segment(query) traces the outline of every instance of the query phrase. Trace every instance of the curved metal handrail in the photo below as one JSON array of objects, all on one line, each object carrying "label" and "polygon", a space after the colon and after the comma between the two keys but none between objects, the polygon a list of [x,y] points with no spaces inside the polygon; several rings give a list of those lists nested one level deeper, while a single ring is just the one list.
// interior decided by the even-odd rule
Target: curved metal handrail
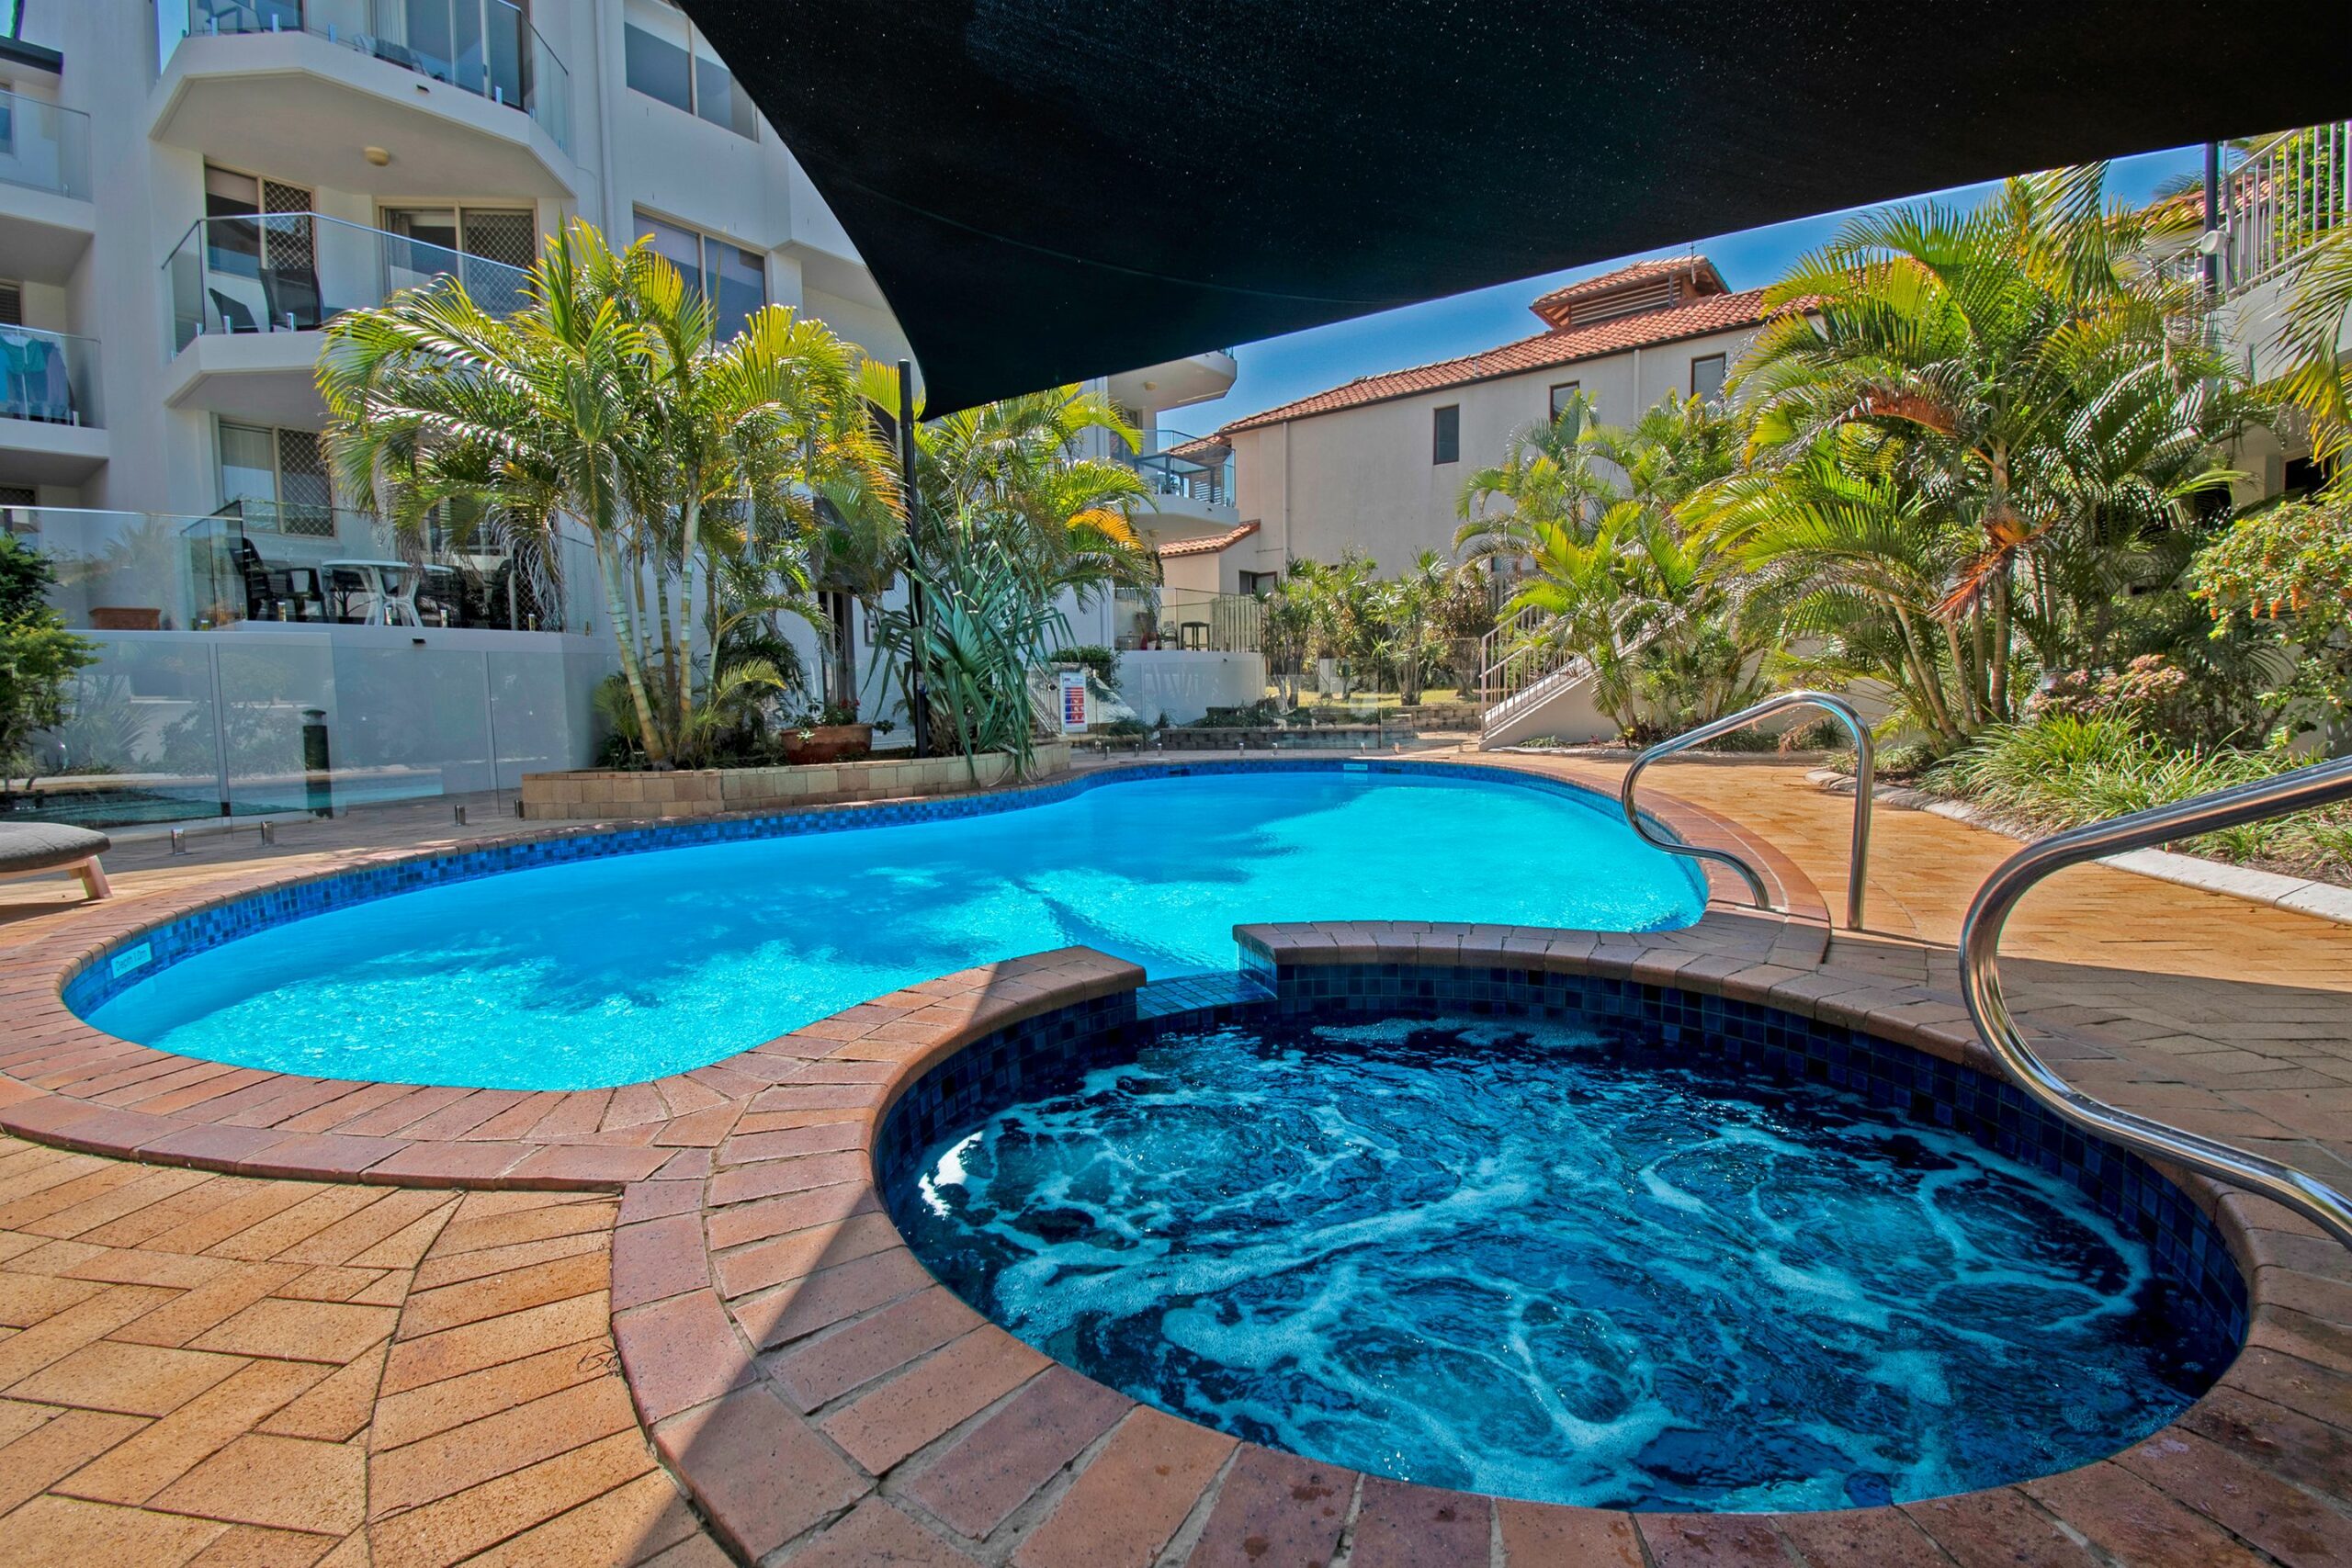
[{"label": "curved metal handrail", "polygon": [[2063,832],[2022,849],[1996,869],[1976,894],[1963,925],[1961,944],[1962,997],[1978,1031],[2013,1083],[2059,1118],[2148,1155],[2259,1193],[2307,1216],[2347,1247],[2352,1247],[2352,1201],[2332,1187],[2279,1162],[2113,1107],[2077,1091],[2050,1069],[2025,1042],[2004,1000],[1997,966],[1998,946],[2005,921],[2026,892],[2053,872],[2082,862],[2352,798],[2352,759],[2343,759]]},{"label": "curved metal handrail", "polygon": [[1874,783],[1874,747],[1870,728],[1850,703],[1836,694],[1806,689],[1779,694],[1741,711],[1647,748],[1637,756],[1623,776],[1619,797],[1629,824],[1637,836],[1665,852],[1714,861],[1735,869],[1747,880],[1757,908],[1772,908],[1761,876],[1745,859],[1731,852],[1659,839],[1648,831],[1634,806],[1636,780],[1643,768],[1653,761],[1743,728],[1791,707],[1808,705],[1826,710],[1843,724],[1855,742],[1857,754],[1856,803],[1851,840],[1847,919],[1849,929],[1861,929]]}]

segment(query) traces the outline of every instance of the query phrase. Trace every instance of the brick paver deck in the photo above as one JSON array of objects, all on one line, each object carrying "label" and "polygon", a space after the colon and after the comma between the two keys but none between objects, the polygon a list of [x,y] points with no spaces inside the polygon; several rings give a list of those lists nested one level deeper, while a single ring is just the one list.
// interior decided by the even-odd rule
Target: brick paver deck
[{"label": "brick paver deck", "polygon": [[[2041,1482],[1895,1509],[1776,1517],[1622,1516],[1431,1492],[1263,1450],[1137,1405],[1017,1344],[931,1282],[879,1210],[867,1150],[890,1099],[929,1066],[1010,1021],[1133,987],[1133,968],[1078,949],[927,982],[697,1072],[592,1095],[443,1090],[316,1080],[195,1064],[97,1036],[55,1002],[61,976],[113,938],[211,897],[420,843],[432,830],[413,812],[396,834],[370,834],[366,818],[287,832],[275,857],[118,855],[115,903],[74,908],[34,885],[0,893],[0,1124],[38,1142],[0,1141],[0,1562],[700,1562],[736,1557],[816,1564],[1386,1563],[2164,1564],[2352,1562],[2352,1268],[2334,1246],[2269,1204],[2204,1191],[2245,1263],[2256,1312],[2248,1351],[2184,1420],[2114,1460]],[[2077,1080],[2125,1103],[2269,1150],[2340,1180],[2352,1167],[2352,931],[2090,866],[2064,874],[2013,922],[2011,994]],[[1299,951],[1636,976],[1856,1024],[1957,1061],[1983,1061],[1953,994],[1950,942],[1967,893],[2011,845],[1942,818],[1883,812],[1870,933],[1828,933],[1816,883],[1839,905],[1847,807],[1780,767],[1660,768],[1660,811],[1681,830],[1758,853],[1792,917],[1749,915],[1719,901],[1691,931],[1634,938],[1489,928],[1340,927],[1266,934]],[[1547,761],[1524,765],[1605,783],[1608,770]],[[1759,828],[1769,849],[1703,807]]]}]

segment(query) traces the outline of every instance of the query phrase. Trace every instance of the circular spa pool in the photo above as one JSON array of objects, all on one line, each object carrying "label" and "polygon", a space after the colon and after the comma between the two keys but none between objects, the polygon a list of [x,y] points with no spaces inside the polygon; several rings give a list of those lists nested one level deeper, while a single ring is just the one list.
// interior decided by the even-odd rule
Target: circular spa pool
[{"label": "circular spa pool", "polygon": [[1079,942],[1142,964],[1154,979],[1233,967],[1235,923],[1327,919],[1442,919],[1639,931],[1689,925],[1704,908],[1703,882],[1690,864],[1642,845],[1600,796],[1525,775],[1476,767],[1326,763],[1225,770],[1144,769],[1110,773],[1022,795],[749,823],[694,824],[518,846],[336,878],[186,920],[103,958],[69,985],[65,999],[95,1027],[154,1048],[240,1066],[325,1077],[519,1089],[590,1089],[637,1082],[705,1065],[904,985],[992,961]]},{"label": "circular spa pool", "polygon": [[[1062,1087],[976,1116],[885,1165],[891,1209],[915,1251],[942,1280],[1028,1343],[1136,1398],[1245,1438],[1377,1475],[1549,1502],[1638,1509],[1755,1511],[1839,1508],[1913,1500],[2046,1474],[2109,1455],[2168,1422],[2213,1380],[2235,1348],[2229,1315],[2168,1276],[2144,1236],[2203,1224],[2174,1189],[2120,1182],[2124,1156],[2101,1166],[2102,1203],[2064,1176],[1935,1125],[1935,1089],[1864,1093],[1769,1075],[1713,1049],[1668,1051],[1552,1022],[1315,1016],[1160,1034],[1125,1062],[1068,1068]],[[1863,1077],[1927,1070],[1898,1046],[1828,1043],[1817,1058]],[[1987,1122],[2035,1136],[2031,1109],[2007,1100]],[[1897,1091],[1925,1120],[1884,1104]]]}]

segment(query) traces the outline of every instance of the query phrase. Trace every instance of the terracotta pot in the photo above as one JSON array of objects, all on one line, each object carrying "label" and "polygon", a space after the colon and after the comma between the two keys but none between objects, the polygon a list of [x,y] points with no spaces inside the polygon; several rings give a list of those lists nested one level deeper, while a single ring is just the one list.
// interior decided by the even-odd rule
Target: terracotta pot
[{"label": "terracotta pot", "polygon": [[820,764],[864,759],[871,750],[873,729],[871,724],[820,726],[807,730],[786,730],[782,737],[782,750],[786,761],[793,764]]}]

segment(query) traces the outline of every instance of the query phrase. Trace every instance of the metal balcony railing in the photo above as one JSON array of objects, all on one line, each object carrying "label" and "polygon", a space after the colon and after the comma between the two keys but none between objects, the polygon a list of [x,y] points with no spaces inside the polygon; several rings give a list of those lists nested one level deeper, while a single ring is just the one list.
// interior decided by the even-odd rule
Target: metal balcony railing
[{"label": "metal balcony railing", "polygon": [[1162,449],[1135,455],[1114,444],[1113,456],[1136,470],[1152,495],[1186,500],[1204,505],[1228,506],[1235,503],[1231,455],[1214,460],[1204,460],[1166,450],[1166,445],[1186,445],[1195,439],[1177,431],[1158,432]]},{"label": "metal balcony railing", "polygon": [[164,32],[159,58],[167,61],[182,37],[300,31],[518,109],[542,127],[561,150],[571,151],[571,79],[568,68],[519,8],[504,0],[158,0],[158,21]]},{"label": "metal balcony railing", "polygon": [[379,305],[402,289],[428,286],[444,277],[457,277],[478,306],[494,314],[507,314],[522,306],[529,274],[522,268],[313,212],[292,212],[215,217],[198,220],[164,265],[172,306],[174,352],[184,350],[200,334],[316,330],[344,310]]},{"label": "metal balcony railing", "polygon": [[[2222,190],[2220,249],[2221,282],[2224,293],[2235,295],[2277,276],[2322,237],[2352,224],[2352,120],[2305,128],[2275,137],[2251,152],[2225,175]],[[2184,255],[2181,265],[2201,266],[2202,256]]]},{"label": "metal balcony railing", "polygon": [[85,200],[91,194],[89,165],[89,116],[46,100],[0,91],[0,181]]},{"label": "metal balcony railing", "polygon": [[2260,1194],[2310,1218],[2340,1243],[2352,1247],[2352,1199],[2318,1179],[2274,1160],[2107,1104],[2069,1086],[2030,1048],[2007,1009],[2000,981],[1997,953],[2004,925],[2019,900],[2042,879],[2070,865],[2352,798],[2352,758],[2339,760],[2073,829],[2028,846],[2004,863],[1980,888],[1964,921],[1961,942],[1962,996],[1975,1026],[2007,1076],[2023,1092],[2062,1120],[2149,1156]]}]

